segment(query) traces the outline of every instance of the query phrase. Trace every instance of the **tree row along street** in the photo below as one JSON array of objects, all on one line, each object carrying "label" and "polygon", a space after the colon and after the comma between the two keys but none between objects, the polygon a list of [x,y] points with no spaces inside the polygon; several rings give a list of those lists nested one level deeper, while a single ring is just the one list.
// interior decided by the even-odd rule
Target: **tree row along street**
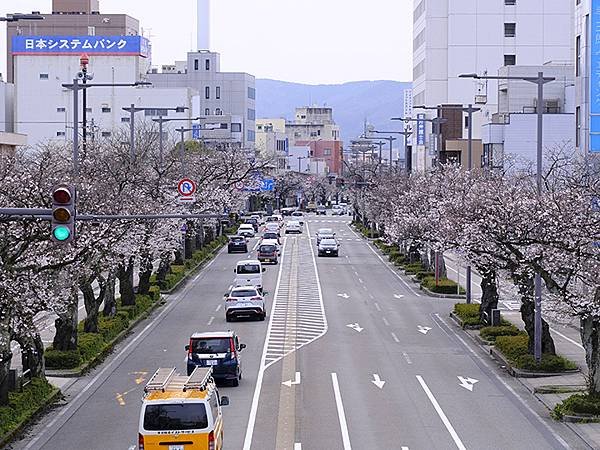
[{"label": "tree row along street", "polygon": [[[453,301],[427,297],[413,288],[383,262],[370,243],[358,238],[345,218],[307,222],[307,233],[285,237],[280,265],[267,267],[264,283],[269,307],[269,322],[248,321],[225,324],[221,297],[231,282],[231,268],[240,256],[222,253],[180,292],[168,297],[167,304],[138,326],[129,340],[120,344],[102,366],[63,389],[67,402],[56,413],[44,417],[14,449],[135,448],[140,400],[146,378],[160,365],[185,369],[185,345],[193,331],[234,329],[248,348],[243,351],[244,375],[239,387],[221,387],[222,394],[231,397],[231,405],[224,409],[226,425],[225,442],[229,448],[312,448],[476,448],[480,449],[585,448],[563,425],[538,416],[542,407],[480,351],[472,349],[446,317]],[[333,228],[342,243],[343,252],[338,259],[314,257],[314,233],[324,225]]]}]

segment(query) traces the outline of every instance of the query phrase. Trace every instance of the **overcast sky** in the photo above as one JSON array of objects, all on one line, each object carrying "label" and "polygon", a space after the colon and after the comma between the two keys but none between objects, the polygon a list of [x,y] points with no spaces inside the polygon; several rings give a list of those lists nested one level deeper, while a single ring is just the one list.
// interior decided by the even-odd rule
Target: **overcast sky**
[{"label": "overcast sky", "polygon": [[[212,0],[212,49],[221,53],[221,70],[249,72],[257,77],[315,84],[365,80],[387,80],[410,81],[412,77],[412,0]],[[100,0],[101,13],[126,13],[138,19],[146,36],[150,35],[153,45],[153,64],[158,65],[185,59],[186,52],[196,46],[196,2],[192,0]],[[0,0],[0,14],[38,10],[43,13],[51,12],[51,0]],[[5,48],[6,33],[4,24],[0,23],[0,72],[6,73]]]}]

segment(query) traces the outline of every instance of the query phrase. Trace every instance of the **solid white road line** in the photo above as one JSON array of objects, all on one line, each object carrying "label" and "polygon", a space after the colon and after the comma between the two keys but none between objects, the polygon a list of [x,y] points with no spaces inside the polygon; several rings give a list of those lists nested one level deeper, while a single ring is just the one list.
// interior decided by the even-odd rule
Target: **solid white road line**
[{"label": "solid white road line", "polygon": [[382,319],[385,325],[387,326],[391,325],[390,324],[386,318],[384,316]]},{"label": "solid white road line", "polygon": [[342,400],[339,387],[338,379],[336,373],[331,373],[331,375],[333,386],[336,404],[340,425],[342,436],[343,446],[344,450],[350,450],[351,448],[348,429]]},{"label": "solid white road line", "polygon": [[585,348],[580,344],[574,340],[563,334],[552,328],[550,328],[551,332],[555,333],[556,334],[562,338],[578,347],[583,350],[585,350]]},{"label": "solid white road line", "polygon": [[295,443],[294,446],[294,450],[302,450],[302,444],[300,443]]},{"label": "solid white road line", "polygon": [[392,334],[391,332],[392,337],[396,343],[399,343],[400,341],[399,339],[393,331]]},{"label": "solid white road line", "polygon": [[455,430],[427,385],[423,379],[420,375],[415,375],[418,381],[432,404],[438,415],[444,424],[446,428],[450,434],[456,445],[459,450],[466,450],[466,448],[459,437]]},{"label": "solid white road line", "polygon": [[212,325],[213,322],[215,318],[216,317],[212,316],[211,317],[208,322],[207,324],[208,326]]}]

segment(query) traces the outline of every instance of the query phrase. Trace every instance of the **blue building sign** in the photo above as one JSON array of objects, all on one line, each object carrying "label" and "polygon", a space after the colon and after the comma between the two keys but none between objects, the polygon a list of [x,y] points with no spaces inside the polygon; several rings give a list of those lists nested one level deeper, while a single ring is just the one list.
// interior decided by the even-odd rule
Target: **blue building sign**
[{"label": "blue building sign", "polygon": [[425,114],[417,114],[417,145],[425,145],[425,136],[426,132],[425,121]]},{"label": "blue building sign", "polygon": [[149,40],[141,36],[13,36],[12,43],[13,54],[18,55],[80,55],[84,53],[91,55],[113,55],[136,56],[148,57],[150,50]]},{"label": "blue building sign", "polygon": [[590,54],[590,118],[590,139],[589,152],[600,152],[600,0],[591,0],[591,21],[589,42],[591,47]]},{"label": "blue building sign", "polygon": [[192,124],[192,138],[196,140],[200,140],[201,138],[201,128],[199,124]]}]

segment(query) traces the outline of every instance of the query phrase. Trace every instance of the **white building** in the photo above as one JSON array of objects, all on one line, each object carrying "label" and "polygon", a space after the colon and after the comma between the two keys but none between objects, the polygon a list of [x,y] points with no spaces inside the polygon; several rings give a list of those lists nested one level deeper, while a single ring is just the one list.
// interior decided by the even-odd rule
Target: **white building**
[{"label": "white building", "polygon": [[282,170],[286,168],[285,160],[289,146],[289,141],[285,133],[285,129],[286,123],[285,119],[256,119],[256,147],[257,153],[261,155],[264,159],[272,160],[274,165],[277,169]]},{"label": "white building", "polygon": [[333,109],[329,107],[301,107],[296,109],[294,122],[286,122],[286,133],[290,142],[294,144],[299,141],[315,141],[320,140],[335,141],[340,140],[340,130],[333,118]]},{"label": "white building", "polygon": [[240,116],[241,120],[243,137],[243,146],[247,148],[253,148],[255,144],[255,100],[256,96],[255,83],[255,77],[245,73],[220,72],[220,57],[218,53],[203,50],[188,53],[186,63],[178,62],[171,66],[163,66],[160,74],[156,68],[148,74],[148,78],[155,88],[187,88],[197,90],[200,94],[199,112],[201,116],[225,115]]},{"label": "white building", "polygon": [[[413,36],[413,97],[415,105],[436,106],[442,104],[476,104],[483,109],[474,119],[474,138],[480,138],[480,125],[490,119],[497,107],[498,82],[468,80],[457,78],[461,73],[475,73],[481,75],[495,75],[501,66],[518,65],[540,66],[549,61],[567,62],[572,60],[574,44],[573,35],[574,2],[551,0],[415,0]],[[425,146],[419,145],[413,151],[413,161],[419,160],[425,155],[430,165],[431,158]],[[431,127],[427,124],[426,136],[431,133]],[[434,113],[427,116],[434,117]]]},{"label": "white building", "polygon": [[[99,36],[83,36],[70,38],[83,46],[87,41],[93,46],[105,39],[103,45],[114,45],[109,49],[62,49],[59,54],[47,55],[43,50],[29,45],[27,36],[18,36],[13,44],[15,84],[15,132],[29,135],[29,141],[32,145],[52,139],[71,140],[73,131],[73,92],[61,85],[71,83],[81,70],[80,57],[83,50],[89,53],[88,73],[93,74],[93,79],[88,83],[129,84],[144,80],[149,66],[147,43],[144,38],[137,36],[103,38]],[[88,132],[95,138],[109,137],[117,128],[129,126],[130,116],[122,108],[131,106],[154,109],[136,114],[136,121],[148,119],[165,112],[161,109],[183,106],[188,108],[184,113],[169,112],[169,118],[191,118],[194,96],[198,96],[197,92],[189,88],[171,89],[160,89],[152,87],[92,87],[87,90],[87,114]],[[183,121],[165,125],[165,131],[181,126],[190,127],[191,123]],[[79,94],[79,120],[82,121],[82,90]],[[44,45],[54,45],[48,40]]]}]

